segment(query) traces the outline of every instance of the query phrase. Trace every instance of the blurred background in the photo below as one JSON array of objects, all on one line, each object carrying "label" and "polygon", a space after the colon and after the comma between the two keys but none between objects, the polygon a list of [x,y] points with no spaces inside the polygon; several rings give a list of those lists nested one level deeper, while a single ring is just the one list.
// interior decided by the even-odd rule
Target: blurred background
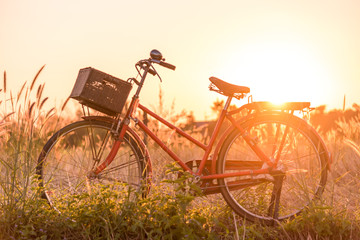
[{"label": "blurred background", "polygon": [[313,106],[327,105],[327,109],[342,108],[346,96],[345,107],[349,108],[354,103],[360,103],[360,26],[360,2],[353,0],[331,1],[293,1],[277,0],[271,1],[259,0],[253,1],[235,0],[214,1],[210,0],[188,1],[142,0],[134,1],[110,0],[98,1],[90,0],[64,1],[46,0],[0,0],[0,73],[6,72],[9,88],[16,93],[25,81],[31,81],[41,66],[46,65],[40,76],[40,81],[46,82],[44,94],[50,98],[47,104],[52,107],[54,102],[59,105],[69,96],[80,68],[91,66],[105,72],[123,79],[136,76],[134,65],[138,60],[149,57],[149,52],[154,48],[160,50],[167,61],[177,66],[176,72],[158,67],[159,72],[163,80],[162,84],[156,77],[149,77],[142,95],[143,104],[151,107],[157,105],[159,100],[158,96],[161,87],[166,105],[173,105],[179,110],[192,111],[197,121],[212,118],[211,103],[223,97],[207,90],[210,76],[215,76],[231,83],[250,87],[254,100],[287,101],[311,101]]}]

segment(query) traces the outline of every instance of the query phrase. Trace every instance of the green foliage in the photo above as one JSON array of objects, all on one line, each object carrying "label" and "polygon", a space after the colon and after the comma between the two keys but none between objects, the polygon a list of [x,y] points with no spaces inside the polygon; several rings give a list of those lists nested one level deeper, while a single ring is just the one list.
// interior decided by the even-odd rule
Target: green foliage
[{"label": "green foliage", "polygon": [[355,234],[358,230],[358,226],[354,226],[354,223],[350,220],[349,216],[346,215],[344,211],[340,212],[336,212],[333,208],[324,206],[312,206],[294,219],[293,221],[290,221],[284,225],[284,228],[289,235],[290,235],[292,239],[298,239],[311,237],[311,239],[356,239],[357,234]]},{"label": "green foliage", "polygon": [[[97,186],[93,188],[91,194],[85,193],[73,197],[64,203],[61,214],[51,208],[43,200],[32,200],[27,203],[27,208],[20,212],[17,210],[1,209],[9,213],[7,220],[3,218],[0,230],[4,238],[25,239],[217,239],[221,234],[227,235],[226,228],[214,225],[214,220],[208,216],[206,210],[189,208],[195,196],[189,192],[198,192],[198,187],[192,183],[192,177],[184,173],[181,177],[173,180],[167,180],[155,187],[154,191],[147,199],[135,194],[135,199],[132,197],[135,193],[125,187]],[[214,232],[214,228],[224,230]],[[167,174],[175,174],[172,170]]]}]

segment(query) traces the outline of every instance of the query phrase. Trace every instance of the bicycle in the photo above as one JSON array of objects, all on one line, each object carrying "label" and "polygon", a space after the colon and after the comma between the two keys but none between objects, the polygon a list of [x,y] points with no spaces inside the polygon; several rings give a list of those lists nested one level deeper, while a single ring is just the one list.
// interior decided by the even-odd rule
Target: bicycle
[{"label": "bicycle", "polygon": [[[43,197],[56,209],[57,197],[82,192],[91,183],[125,183],[133,189],[145,195],[149,190],[152,169],[150,156],[147,148],[142,139],[130,125],[131,121],[151,138],[184,170],[192,174],[205,195],[209,194],[220,193],[235,213],[251,221],[258,221],[269,224],[294,217],[315,200],[319,198],[324,190],[331,159],[324,142],[316,131],[303,119],[293,114],[298,111],[305,113],[311,111],[310,102],[289,102],[279,106],[266,102],[254,102],[250,101],[234,110],[228,110],[233,98],[240,100],[246,97],[251,90],[247,87],[234,85],[211,76],[209,89],[227,97],[225,105],[219,116],[214,130],[207,145],[202,143],[139,103],[139,95],[148,74],[156,75],[161,79],[154,66],[156,64],[175,71],[175,66],[166,62],[159,51],[152,50],[148,59],[141,60],[134,65],[141,79],[133,78],[124,81],[90,68],[80,70],[76,84],[83,80],[89,81],[81,84],[82,88],[90,87],[84,92],[92,92],[92,97],[85,97],[78,93],[73,98],[78,99],[87,113],[83,105],[99,110],[108,116],[97,116],[84,114],[83,120],[66,126],[54,134],[45,145],[38,159],[37,172],[41,179],[40,184],[44,191]],[[144,112],[203,150],[204,154],[201,160],[182,160],[158,138],[137,116],[139,111]],[[122,118],[121,113],[133,85],[138,86]],[[219,131],[226,118],[231,124],[220,137]],[[105,97],[95,100],[100,92],[105,92]],[[114,93],[107,93],[106,87],[115,88]],[[240,113],[245,111],[242,117],[237,117]],[[100,88],[90,90],[91,86]],[[72,94],[77,91],[75,85]],[[105,99],[108,103],[99,103]],[[88,79],[101,80],[92,82]]]}]

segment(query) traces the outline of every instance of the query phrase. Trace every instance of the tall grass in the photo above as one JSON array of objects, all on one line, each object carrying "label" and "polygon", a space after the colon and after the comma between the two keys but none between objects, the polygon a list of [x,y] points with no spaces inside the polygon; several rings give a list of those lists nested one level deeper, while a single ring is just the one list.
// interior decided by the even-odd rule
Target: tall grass
[{"label": "tall grass", "polygon": [[[35,174],[36,158],[46,140],[59,122],[59,115],[54,107],[46,111],[44,107],[49,98],[43,96],[43,92],[45,84],[38,84],[38,78],[44,67],[43,65],[30,83],[24,82],[21,88],[16,94],[7,88],[7,80],[6,73],[4,71],[1,107],[2,108],[0,122],[1,126],[0,145],[0,202],[2,210],[1,221],[13,222],[18,225],[23,219],[32,214],[29,209],[29,205],[38,204],[38,194]],[[4,225],[8,227],[2,231],[5,234],[11,232],[9,225]]]},{"label": "tall grass", "polygon": [[[179,174],[179,168],[169,164],[169,157],[150,141],[148,145],[151,155],[156,179],[148,199],[137,196],[136,201],[130,201],[128,188],[119,186],[116,191],[106,186],[100,185],[89,193],[76,194],[71,201],[63,202],[65,211],[60,214],[51,208],[39,196],[41,190],[37,186],[35,171],[37,158],[43,146],[53,132],[74,119],[61,117],[61,112],[65,110],[66,102],[58,108],[47,106],[49,98],[43,95],[45,84],[38,81],[44,66],[36,74],[31,82],[24,82],[21,88],[15,93],[7,88],[9,80],[4,71],[0,102],[1,111],[0,121],[0,239],[360,239],[360,226],[359,222],[360,206],[360,157],[359,153],[360,135],[360,122],[359,117],[348,123],[339,122],[339,129],[324,136],[332,154],[333,162],[326,189],[321,205],[313,206],[292,221],[284,222],[272,227],[267,227],[250,223],[233,214],[223,201],[219,194],[206,197],[200,195],[198,187],[193,181],[192,176],[185,173]],[[167,131],[155,122],[150,120],[149,126],[170,148],[182,158],[190,160],[199,159],[203,152],[171,131]],[[185,111],[177,114],[173,105],[166,110],[161,91],[159,97],[159,105],[154,109],[177,126],[184,126],[190,118],[191,114]],[[203,135],[190,129],[189,133],[202,141]]]}]

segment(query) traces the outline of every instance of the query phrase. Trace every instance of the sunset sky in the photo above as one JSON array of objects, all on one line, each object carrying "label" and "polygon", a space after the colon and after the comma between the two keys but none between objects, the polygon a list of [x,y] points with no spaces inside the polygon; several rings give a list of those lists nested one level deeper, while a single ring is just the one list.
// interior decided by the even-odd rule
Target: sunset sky
[{"label": "sunset sky", "polygon": [[6,70],[9,88],[16,93],[24,81],[31,81],[40,67],[46,64],[39,80],[46,83],[45,94],[53,100],[47,104],[60,103],[70,94],[79,69],[90,66],[123,79],[136,76],[134,65],[138,59],[149,58],[149,52],[155,48],[162,52],[167,61],[177,66],[176,72],[158,67],[163,83],[153,76],[148,79],[142,94],[142,103],[150,108],[157,105],[159,88],[164,92],[167,106],[171,106],[173,101],[178,112],[183,109],[194,112],[197,120],[201,120],[211,117],[211,103],[222,96],[208,90],[209,76],[215,76],[231,83],[250,87],[254,100],[289,101],[311,101],[313,107],[326,104],[328,109],[342,108],[344,95],[348,108],[354,103],[360,104],[360,0],[324,0],[316,1],[246,0],[199,1],[139,0],[135,1],[113,0],[96,1],[92,0],[0,0],[0,67],[1,77]]}]

